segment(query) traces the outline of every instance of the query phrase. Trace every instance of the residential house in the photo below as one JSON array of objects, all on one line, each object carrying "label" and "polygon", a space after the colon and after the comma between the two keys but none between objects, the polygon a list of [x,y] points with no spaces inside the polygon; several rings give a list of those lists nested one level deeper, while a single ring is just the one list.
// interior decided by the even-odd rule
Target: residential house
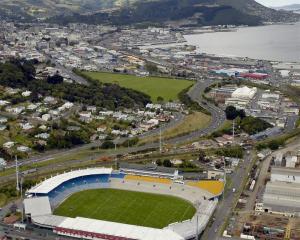
[{"label": "residential house", "polygon": [[21,95],[24,97],[29,97],[30,96],[32,92],[27,90],[27,91],[22,92]]},{"label": "residential house", "polygon": [[3,144],[4,149],[5,148],[8,148],[9,149],[15,145],[15,142],[10,141]]},{"label": "residential house", "polygon": [[25,146],[18,146],[17,149],[17,151],[22,152],[29,152],[31,149],[29,147]]}]

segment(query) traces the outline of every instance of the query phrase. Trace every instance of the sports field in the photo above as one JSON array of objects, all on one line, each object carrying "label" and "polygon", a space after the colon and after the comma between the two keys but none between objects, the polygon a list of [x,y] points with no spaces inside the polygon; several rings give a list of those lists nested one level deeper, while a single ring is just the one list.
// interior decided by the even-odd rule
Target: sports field
[{"label": "sports field", "polygon": [[165,101],[174,100],[178,100],[178,93],[190,86],[193,85],[193,81],[176,79],[171,78],[151,77],[140,77],[132,75],[120,74],[115,73],[93,72],[87,72],[83,72],[83,74],[93,79],[98,80],[105,83],[115,83],[123,87],[133,89],[144,93],[150,96],[152,101],[155,102],[157,101],[157,97],[162,97]]},{"label": "sports field", "polygon": [[162,228],[171,223],[180,221],[192,218],[196,210],[192,204],[185,200],[176,197],[170,196],[146,193],[121,190],[111,189],[97,189],[93,190],[87,190],[75,193],[63,202],[54,212],[54,214],[63,216],[74,217],[80,216],[83,217],[136,225],[158,228]]}]

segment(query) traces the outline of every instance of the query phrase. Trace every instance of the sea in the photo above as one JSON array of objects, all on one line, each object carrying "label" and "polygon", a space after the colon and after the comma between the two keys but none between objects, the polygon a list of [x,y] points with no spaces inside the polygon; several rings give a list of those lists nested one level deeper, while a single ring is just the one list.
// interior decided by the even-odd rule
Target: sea
[{"label": "sea", "polygon": [[300,22],[293,24],[268,25],[256,27],[242,27],[235,30],[237,31],[223,32],[217,32],[196,34],[186,35],[184,36],[188,44],[195,45],[197,48],[197,52],[210,54],[219,56],[240,57],[249,57],[247,58],[285,62],[300,62]]}]

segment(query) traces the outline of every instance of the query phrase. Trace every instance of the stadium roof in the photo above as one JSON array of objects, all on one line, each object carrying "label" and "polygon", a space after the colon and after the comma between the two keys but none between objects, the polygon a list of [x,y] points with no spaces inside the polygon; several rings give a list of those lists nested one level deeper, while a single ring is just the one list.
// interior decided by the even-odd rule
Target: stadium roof
[{"label": "stadium roof", "polygon": [[33,187],[29,190],[28,189],[27,193],[32,194],[47,194],[54,189],[63,183],[69,180],[80,177],[85,176],[91,175],[106,174],[111,174],[112,170],[111,168],[89,168],[91,169],[86,169],[73,171],[58,175],[50,178]]},{"label": "stadium roof", "polygon": [[88,218],[77,217],[75,218],[68,218],[61,223],[58,227],[61,228],[74,230],[92,233],[95,233],[118,237],[122,237],[130,239],[155,240],[181,240],[185,239],[171,230],[167,229],[158,229],[138,226],[118,223],[99,220],[88,219]]},{"label": "stadium roof", "polygon": [[48,215],[38,216],[32,217],[32,221],[36,224],[43,227],[53,228],[58,226],[59,225],[65,220],[68,218],[66,217],[54,215],[50,214],[52,215]]},{"label": "stadium roof", "polygon": [[219,200],[210,201],[207,200],[199,202],[198,212],[197,210],[197,212],[192,219],[177,223],[170,224],[170,225],[166,227],[166,228],[171,230],[177,233],[181,236],[182,236],[186,239],[191,239],[195,238],[196,235],[204,230],[208,223],[211,215],[212,215],[217,205],[218,201]]},{"label": "stadium roof", "polygon": [[50,205],[49,198],[47,197],[38,197],[36,198],[32,198],[26,199],[24,200],[25,214],[30,214],[31,216],[32,217],[45,215],[52,214]]},{"label": "stadium roof", "polygon": [[144,165],[142,164],[138,164],[122,162],[121,164],[120,162],[120,169],[134,170],[147,172],[160,173],[173,175],[176,171],[178,169],[174,168],[170,168],[158,166],[155,164],[148,164]]}]

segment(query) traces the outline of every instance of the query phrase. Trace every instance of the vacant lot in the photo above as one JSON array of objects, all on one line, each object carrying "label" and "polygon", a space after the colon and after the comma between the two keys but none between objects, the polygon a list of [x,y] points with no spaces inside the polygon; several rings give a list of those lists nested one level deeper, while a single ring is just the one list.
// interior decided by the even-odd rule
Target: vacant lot
[{"label": "vacant lot", "polygon": [[174,100],[178,100],[178,93],[189,86],[193,85],[193,81],[176,79],[169,78],[153,77],[140,77],[132,75],[120,74],[113,73],[93,72],[82,72],[87,76],[105,83],[114,83],[119,85],[123,87],[133,89],[144,93],[150,96],[152,101],[155,102],[157,101],[157,97],[162,97],[165,101]]},{"label": "vacant lot", "polygon": [[[174,126],[169,128],[162,132],[162,138],[164,139],[168,139],[173,138],[177,136],[188,134],[188,133],[202,129],[206,127],[210,124],[211,120],[211,116],[205,114],[200,112],[194,112],[184,117],[183,121],[179,123]],[[159,135],[155,136],[146,137],[139,142],[142,143],[154,141],[158,141],[159,139]]]},{"label": "vacant lot", "polygon": [[195,213],[195,209],[192,204],[182,199],[170,196],[138,192],[110,189],[98,189],[94,190],[88,190],[80,192],[74,194],[60,205],[54,212],[57,215],[73,217],[79,216],[89,218],[123,223],[158,228],[162,228],[171,223],[192,218]]}]

